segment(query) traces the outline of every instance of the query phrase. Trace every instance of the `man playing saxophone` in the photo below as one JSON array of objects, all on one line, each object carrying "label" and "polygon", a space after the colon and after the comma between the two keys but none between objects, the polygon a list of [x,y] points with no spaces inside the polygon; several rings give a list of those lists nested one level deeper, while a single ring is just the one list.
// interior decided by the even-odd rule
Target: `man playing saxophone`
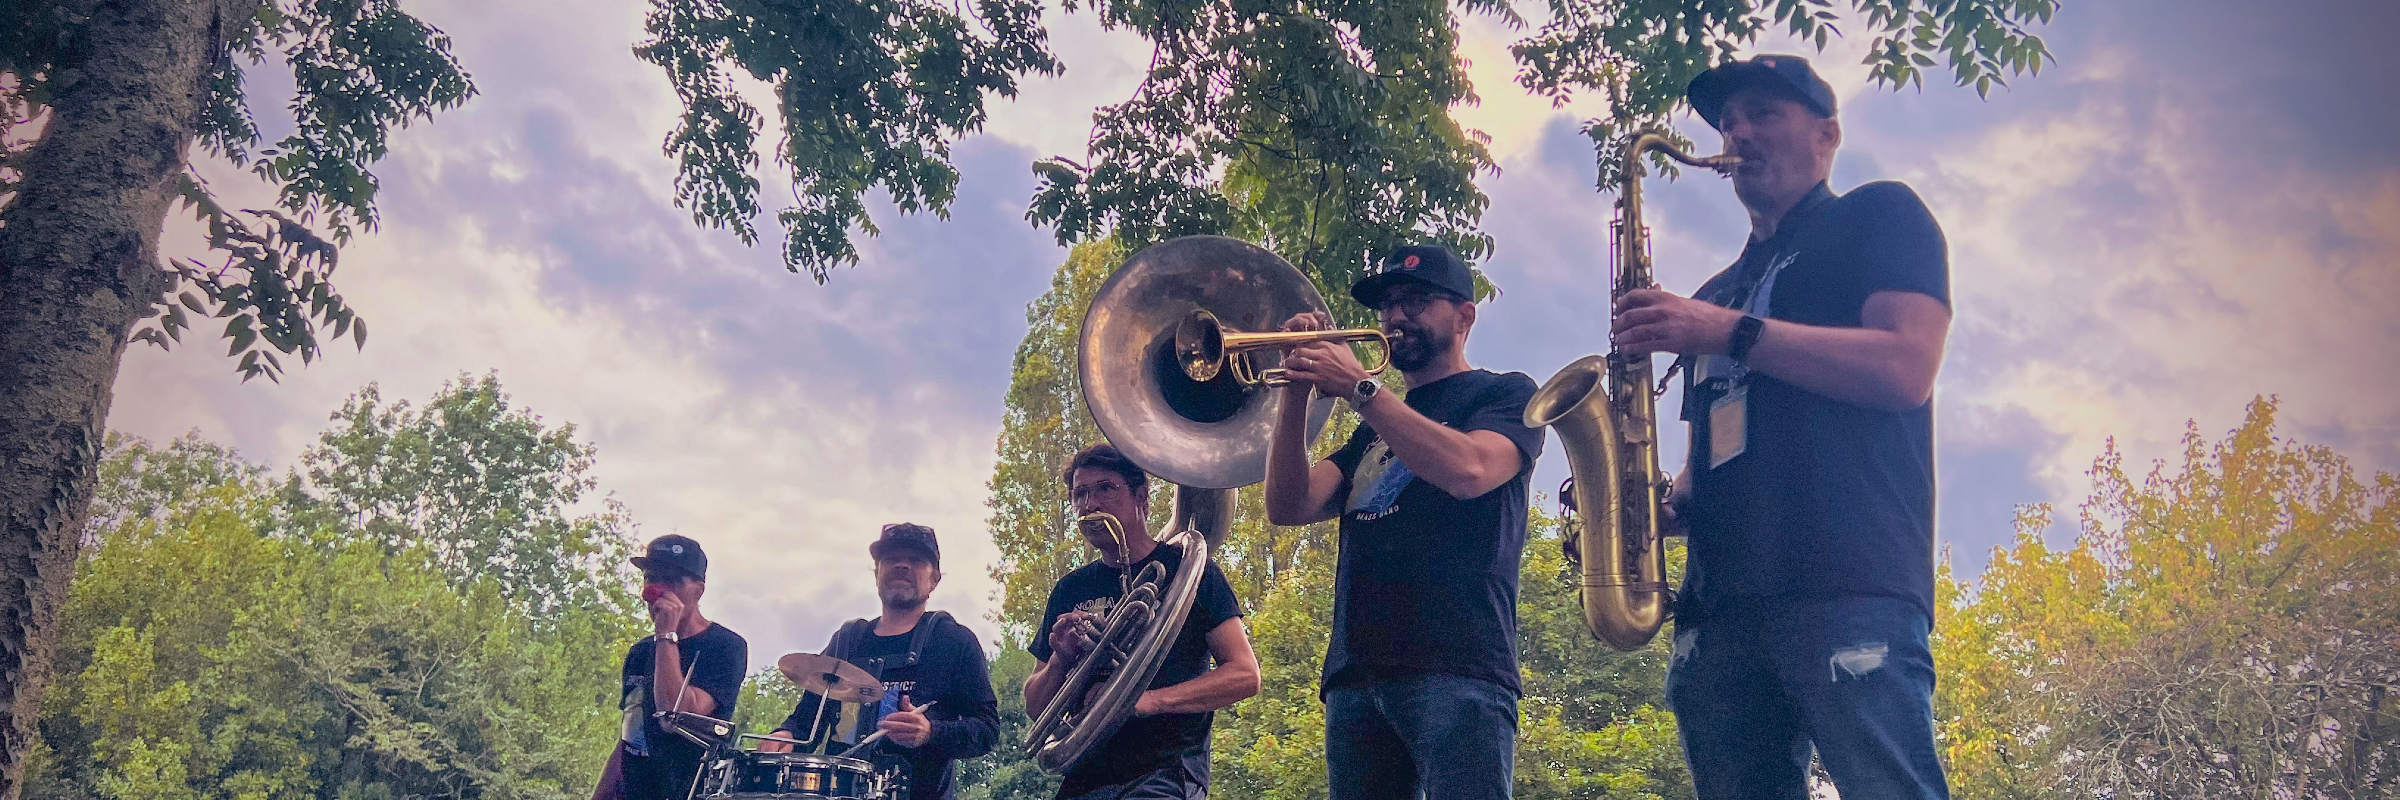
[{"label": "man playing saxophone", "polygon": [[[1435,800],[1489,800],[1511,796],[1519,687],[1515,611],[1527,520],[1527,482],[1544,440],[1521,420],[1535,383],[1523,373],[1498,374],[1468,367],[1463,346],[1478,314],[1470,272],[1441,247],[1401,247],[1350,290],[1355,300],[1376,311],[1390,340],[1390,364],[1403,372],[1406,398],[1386,396],[1345,344],[1316,343],[1293,348],[1281,362],[1290,380],[1272,435],[1265,490],[1270,521],[1285,526],[1341,518],[1332,631],[1323,677],[1330,796],[1336,800],[1426,797]],[[1306,415],[1311,391],[1343,398],[1362,418],[1351,440],[1327,460],[1308,461]],[[1301,314],[1286,324],[1286,330],[1321,330],[1329,322],[1317,314]]]},{"label": "man playing saxophone", "polygon": [[1689,527],[1689,565],[1677,612],[1667,694],[1701,800],[1804,797],[1811,745],[1844,797],[1943,798],[1949,794],[1934,748],[1930,699],[1935,676],[1927,644],[1933,603],[1934,481],[1931,398],[1950,319],[1946,244],[1937,222],[1910,188],[1875,182],[1836,196],[1826,185],[1841,136],[1832,89],[1799,57],[1767,55],[1714,67],[1689,83],[1687,98],[1741,161],[1730,177],[1753,226],[1742,256],[1688,299],[1654,289],[1629,292],[1618,302],[1612,328],[1617,349],[1631,354],[1676,353],[1689,360],[1682,418],[1692,424],[1691,454],[1669,497],[1669,525]]}]

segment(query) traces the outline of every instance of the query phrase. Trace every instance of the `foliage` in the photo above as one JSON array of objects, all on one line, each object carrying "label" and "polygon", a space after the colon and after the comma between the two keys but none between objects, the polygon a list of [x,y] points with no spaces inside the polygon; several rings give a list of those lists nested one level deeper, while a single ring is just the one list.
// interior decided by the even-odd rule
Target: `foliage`
[{"label": "foliage", "polygon": [[2080,535],[2071,548],[2053,550],[2041,536],[2052,515],[2046,506],[2022,511],[2015,543],[1996,552],[1983,577],[1970,588],[1943,574],[1944,614],[1934,641],[1942,674],[1936,700],[1945,748],[1963,797],[2380,797],[2400,784],[2400,709],[2389,696],[2400,670],[2400,483],[2389,473],[2361,483],[2343,458],[2325,448],[2301,445],[2274,436],[2275,402],[2259,400],[2241,427],[2214,445],[2188,431],[2180,469],[2159,462],[2144,478],[2128,472],[2114,444],[2093,464],[2093,492],[2080,513]]},{"label": "foliage", "polygon": [[858,260],[848,229],[877,233],[860,197],[871,188],[884,188],[904,214],[928,209],[945,215],[959,177],[950,160],[948,139],[981,128],[986,94],[1014,97],[1018,74],[1058,72],[1059,64],[1046,49],[1040,3],[1029,0],[976,0],[971,17],[957,4],[916,0],[795,4],[745,0],[652,0],[646,28],[652,39],[634,50],[639,57],[662,68],[685,106],[685,116],[664,143],[667,154],[678,161],[677,204],[691,209],[696,223],[734,230],[746,245],[757,238],[749,220],[758,214],[755,142],[761,121],[755,108],[737,93],[730,75],[737,69],[773,87],[784,137],[776,155],[794,181],[795,205],[777,215],[786,230],[784,257],[787,268],[807,271],[821,284],[834,266]]},{"label": "foliage", "polygon": [[463,375],[445,386],[420,410],[403,401],[385,404],[376,385],[365,386],[330,417],[334,424],[302,458],[306,485],[294,484],[290,507],[310,524],[344,529],[393,549],[423,546],[439,569],[462,585],[480,578],[493,578],[509,598],[542,615],[563,608],[630,602],[591,576],[614,574],[633,554],[627,512],[612,498],[601,501],[602,513],[569,517],[593,486],[594,447],[574,442],[575,425],[546,426],[538,415],[511,405],[493,374],[479,379]]},{"label": "foliage", "polygon": [[[219,36],[226,51],[212,74],[197,130],[190,131],[212,154],[276,187],[276,209],[227,211],[194,172],[179,176],[177,190],[186,208],[208,226],[210,247],[225,254],[216,266],[185,260],[172,273],[193,288],[158,306],[159,321],[133,338],[167,348],[196,315],[227,320],[223,334],[245,377],[277,378],[283,368],[275,353],[299,354],[304,362],[317,358],[323,328],[363,345],[366,329],[331,286],[336,242],[347,242],[358,229],[374,229],[378,184],[369,168],[388,153],[390,130],[462,104],[475,90],[451,56],[448,36],[401,10],[397,0],[219,0]],[[54,97],[75,88],[90,15],[79,3],[62,0],[26,0],[0,4],[0,111],[11,129],[39,128]],[[295,131],[265,149],[243,85],[247,68],[262,63],[272,49],[291,70],[297,93],[290,105]],[[38,135],[7,137],[8,158],[0,164],[0,193],[13,190],[18,155],[38,143]],[[314,224],[330,230],[331,242],[310,228]]]},{"label": "foliage", "polygon": [[1021,756],[1032,721],[1020,688],[1038,665],[1033,656],[1015,642],[1003,640],[998,656],[991,663],[991,675],[998,699],[1000,737],[992,754],[960,763],[960,800],[1047,800],[1055,796],[1061,779],[1042,771],[1034,762]]},{"label": "foliage", "polygon": [[[1608,100],[1607,116],[1585,121],[1583,131],[1601,147],[1599,186],[1615,185],[1618,167],[1609,156],[1619,138],[1644,127],[1661,127],[1681,104],[1687,83],[1712,65],[1733,59],[1766,31],[1779,27],[1822,50],[1840,32],[1835,0],[1774,0],[1758,3],[1696,3],[1685,0],[1547,0],[1548,20],[1536,33],[1513,45],[1521,86],[1562,106],[1576,92],[1594,93]],[[1959,86],[1974,85],[1981,96],[2010,75],[2036,73],[2051,56],[2040,38],[2026,31],[2028,25],[2048,22],[2060,4],[2055,0],[1966,0],[1962,2],[1918,2],[1914,0],[1850,0],[1847,9],[1862,17],[1872,35],[1866,60],[1876,83],[1893,88],[1922,84],[1925,69],[1944,59]],[[1672,170],[1661,156],[1656,165]]]},{"label": "foliage", "polygon": [[[1495,168],[1482,134],[1458,125],[1450,109],[1477,101],[1458,53],[1458,19],[1474,13],[1525,24],[1508,0],[1407,0],[1403,2],[1064,0],[1063,10],[1093,12],[1105,27],[1133,31],[1152,44],[1151,62],[1132,98],[1098,109],[1087,153],[1079,160],[1060,154],[1032,165],[1042,182],[1027,217],[1066,244],[1109,235],[1131,251],[1180,234],[1223,234],[1257,240],[1330,286],[1347,286],[1375,256],[1405,242],[1439,241],[1473,262],[1491,253],[1494,242],[1477,227],[1488,201],[1474,181]],[[1014,96],[1016,75],[1062,69],[1045,49],[1037,2],[987,0],[975,6],[984,34],[971,32],[956,11],[921,2],[817,4],[798,12],[758,1],[654,0],[643,58],[665,69],[686,110],[665,148],[680,163],[678,198],[702,225],[733,228],[746,243],[754,240],[758,113],[731,88],[730,65],[775,86],[785,141],[777,156],[792,170],[798,205],[784,211],[786,265],[825,281],[831,266],[856,262],[849,226],[875,233],[860,196],[881,185],[904,212],[945,209],[958,176],[948,161],[948,139],[979,127],[986,93]],[[1635,127],[1663,123],[1690,78],[1779,26],[1822,47],[1838,32],[1833,0],[1721,4],[1671,0],[1546,0],[1543,27],[1512,47],[1523,88],[1562,104],[1579,90],[1608,98],[1608,116],[1587,122],[1586,132],[1605,145]],[[1906,0],[1852,0],[1873,36],[1868,61],[1879,84],[1912,85],[1941,57],[1957,81],[1984,93],[2010,75],[2037,72],[2050,53],[2026,27],[2050,19],[2057,0],[1984,0],[1929,4]],[[1336,294],[1336,317],[1356,325],[1366,314]]]},{"label": "foliage", "polygon": [[[42,747],[25,789],[34,798],[571,797],[588,792],[614,738],[617,665],[641,627],[624,606],[627,584],[620,567],[562,566],[566,590],[536,599],[509,592],[507,570],[455,574],[446,559],[459,548],[456,530],[370,531],[363,525],[319,524],[318,505],[370,505],[374,499],[343,494],[376,485],[357,482],[308,487],[328,499],[312,500],[293,490],[298,474],[277,484],[229,450],[191,435],[163,447],[112,434],[83,559],[62,615],[53,694],[40,721]],[[473,467],[493,467],[509,458],[496,440],[453,428],[438,456]],[[522,527],[476,531],[481,539],[533,540],[542,535]],[[498,387],[488,381],[437,395],[432,407]],[[615,551],[626,547],[627,531],[590,529]],[[544,479],[577,483],[580,468]],[[364,447],[351,453],[365,460],[388,455]]]},{"label": "foliage", "polygon": [[[1090,5],[1105,26],[1139,32],[1154,48],[1149,71],[1131,99],[1097,111],[1087,167],[1061,156],[1035,165],[1044,181],[1028,217],[1068,242],[1110,231],[1132,250],[1180,234],[1224,234],[1256,239],[1328,286],[1345,287],[1372,258],[1401,244],[1431,238],[1473,260],[1489,252],[1491,242],[1474,226],[1488,200],[1473,184],[1475,174],[1494,169],[1482,138],[1453,121],[1450,108],[1474,99],[1457,51],[1456,21],[1446,2],[1347,3],[1270,0],[1229,4],[1191,1],[1160,3],[1097,1]],[[1463,10],[1517,20],[1504,1],[1473,0]],[[1343,319],[1358,322],[1364,313],[1336,299]]]}]

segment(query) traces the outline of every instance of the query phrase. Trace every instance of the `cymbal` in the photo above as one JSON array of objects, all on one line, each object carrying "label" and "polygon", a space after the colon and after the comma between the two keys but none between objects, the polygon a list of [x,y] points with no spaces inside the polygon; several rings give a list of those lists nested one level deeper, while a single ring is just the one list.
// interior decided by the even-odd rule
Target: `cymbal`
[{"label": "cymbal", "polygon": [[884,691],[883,685],[861,668],[842,660],[823,655],[803,653],[791,653],[778,658],[778,671],[797,686],[837,702],[866,703],[880,700]]}]

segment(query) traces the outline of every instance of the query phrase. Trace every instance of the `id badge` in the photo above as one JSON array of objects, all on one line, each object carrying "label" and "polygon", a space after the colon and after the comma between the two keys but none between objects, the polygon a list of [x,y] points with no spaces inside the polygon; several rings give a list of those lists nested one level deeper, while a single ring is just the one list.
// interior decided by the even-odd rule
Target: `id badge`
[{"label": "id badge", "polygon": [[1747,382],[1737,382],[1723,395],[1711,403],[1709,415],[1710,445],[1709,469],[1714,469],[1746,452],[1746,406]]}]

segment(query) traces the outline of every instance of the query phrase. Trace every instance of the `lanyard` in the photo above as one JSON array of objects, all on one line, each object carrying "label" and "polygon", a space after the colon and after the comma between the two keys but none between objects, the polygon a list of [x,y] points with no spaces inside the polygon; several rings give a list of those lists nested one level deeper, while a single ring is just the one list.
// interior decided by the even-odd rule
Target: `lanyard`
[{"label": "lanyard", "polygon": [[[1699,299],[1749,314],[1753,313],[1760,294],[1776,274],[1797,257],[1797,244],[1803,231],[1834,196],[1824,182],[1820,182],[1792,209],[1785,214],[1774,235],[1765,240],[1751,242],[1733,266],[1735,281],[1723,295],[1724,303],[1712,297]],[[1748,368],[1739,362],[1727,364],[1722,375],[1708,375],[1710,356],[1681,356],[1670,370],[1682,369],[1690,382],[1686,390],[1713,384],[1713,391],[1723,391],[1746,380]]]}]

